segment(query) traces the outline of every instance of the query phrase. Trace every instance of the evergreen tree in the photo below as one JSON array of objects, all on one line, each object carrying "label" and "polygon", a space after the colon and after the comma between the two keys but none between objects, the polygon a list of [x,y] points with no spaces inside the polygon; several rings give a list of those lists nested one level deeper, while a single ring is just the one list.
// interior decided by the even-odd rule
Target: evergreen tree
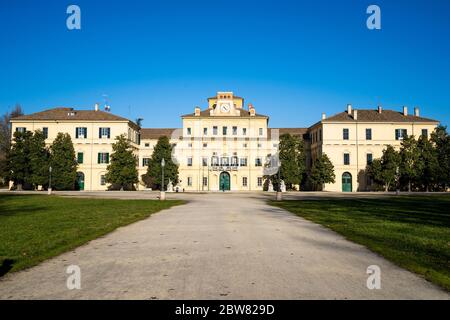
[{"label": "evergreen tree", "polygon": [[31,172],[31,177],[30,182],[34,185],[35,189],[38,185],[46,186],[48,185],[49,175],[49,153],[46,147],[45,142],[45,136],[41,130],[37,130],[33,135],[30,141],[30,150]]},{"label": "evergreen tree", "polygon": [[335,183],[335,178],[334,167],[331,161],[327,155],[324,153],[315,160],[311,169],[310,175],[310,179],[312,183],[315,188],[320,187],[323,191],[323,185],[327,183]]},{"label": "evergreen tree", "polygon": [[380,161],[381,165],[381,171],[379,171],[377,177],[373,177],[377,180],[380,181],[383,186],[384,184],[385,191],[388,191],[391,185],[396,182],[397,174],[400,169],[401,158],[399,153],[389,144],[386,149],[383,150],[383,154]]},{"label": "evergreen tree", "polygon": [[419,161],[423,169],[420,179],[420,182],[426,191],[430,191],[430,188],[434,186],[439,180],[438,176],[440,169],[439,171],[438,153],[436,149],[431,142],[427,137],[421,136],[418,141],[418,148],[420,156]]},{"label": "evergreen tree", "polygon": [[131,145],[124,135],[119,135],[121,136],[116,137],[116,142],[112,145],[113,151],[111,155],[111,161],[107,168],[107,173],[105,177],[107,182],[120,187],[121,191],[125,187],[133,184],[138,182],[138,172],[136,168],[136,158],[133,153],[133,150]]},{"label": "evergreen tree", "polygon": [[9,180],[13,181],[18,190],[22,190],[23,185],[26,183],[30,183],[31,177],[30,145],[31,145],[32,134],[29,130],[25,132],[15,132],[11,149],[7,156],[7,168],[6,173]]},{"label": "evergreen tree", "polygon": [[[280,177],[284,182],[288,190],[289,189],[293,189],[293,185],[300,185],[302,181],[306,168],[306,162],[304,150],[304,144],[302,140],[295,136],[288,134],[284,134],[280,136],[279,151],[279,159],[281,163],[280,173]],[[272,176],[271,180],[278,180],[278,176]],[[277,182],[273,183],[277,185]]]},{"label": "evergreen tree", "polygon": [[438,180],[439,185],[441,190],[446,190],[450,183],[450,137],[447,132],[447,128],[443,126],[438,126],[435,131],[431,135],[431,140],[435,146],[437,154],[437,158],[439,165],[437,170]]},{"label": "evergreen tree", "polygon": [[74,188],[77,177],[77,163],[75,157],[75,153],[72,141],[70,135],[66,133],[59,133],[51,146],[50,162],[52,169],[52,188],[59,190],[73,190]]},{"label": "evergreen tree", "polygon": [[401,161],[400,166],[400,172],[402,179],[406,181],[408,186],[408,191],[411,192],[411,183],[417,179],[421,174],[423,169],[420,160],[419,162],[420,154],[417,146],[417,142],[412,135],[404,138],[401,144],[400,153],[399,151]]},{"label": "evergreen tree", "polygon": [[167,186],[169,178],[175,186],[179,182],[178,175],[178,165],[173,162],[172,157],[172,147],[169,142],[169,138],[165,136],[159,138],[157,143],[154,149],[151,159],[150,158],[146,176],[146,180],[150,179],[153,185],[157,188],[161,189],[162,185],[162,180],[161,161],[164,157],[165,160],[164,177],[164,186]]},{"label": "evergreen tree", "polygon": [[7,179],[10,175],[8,172],[8,155],[11,149],[11,128],[10,119],[23,115],[22,109],[20,105],[16,105],[12,112],[7,112],[1,116],[0,121],[0,184],[7,181],[1,181]]}]

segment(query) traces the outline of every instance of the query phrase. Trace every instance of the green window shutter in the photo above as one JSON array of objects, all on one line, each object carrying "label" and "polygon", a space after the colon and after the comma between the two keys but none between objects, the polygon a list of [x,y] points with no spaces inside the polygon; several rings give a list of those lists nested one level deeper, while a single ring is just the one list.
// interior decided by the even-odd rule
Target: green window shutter
[{"label": "green window shutter", "polygon": [[83,159],[84,161],[83,157],[84,159],[84,154],[81,152],[78,153],[77,161],[79,164],[83,164]]},{"label": "green window shutter", "polygon": [[98,153],[98,164],[102,163],[101,162],[101,153]]},{"label": "green window shutter", "polygon": [[106,153],[106,163],[109,163],[109,153]]}]

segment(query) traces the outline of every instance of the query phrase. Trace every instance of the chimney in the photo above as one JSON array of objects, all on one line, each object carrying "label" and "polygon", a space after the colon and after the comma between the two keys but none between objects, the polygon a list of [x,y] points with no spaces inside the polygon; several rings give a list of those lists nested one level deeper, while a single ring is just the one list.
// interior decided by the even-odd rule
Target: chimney
[{"label": "chimney", "polygon": [[353,112],[353,116],[354,120],[358,120],[358,110],[355,109]]},{"label": "chimney", "polygon": [[381,114],[382,112],[382,106],[380,105],[378,105],[378,113]]},{"label": "chimney", "polygon": [[194,112],[195,116],[200,116],[200,111],[201,113],[200,107],[196,106],[195,109],[195,114]]},{"label": "chimney", "polygon": [[403,115],[406,116],[408,115],[408,111],[407,106],[403,106]]},{"label": "chimney", "polygon": [[97,102],[94,107],[94,110],[97,111],[99,110],[99,105]]},{"label": "chimney", "polygon": [[347,106],[347,112],[350,116],[352,113],[352,106],[353,105],[349,104]]},{"label": "chimney", "polygon": [[322,120],[325,120],[326,118],[326,114],[324,113],[322,113]]},{"label": "chimney", "polygon": [[250,116],[255,116],[256,114],[255,109],[252,104],[248,104],[248,108],[249,110]]},{"label": "chimney", "polygon": [[420,112],[419,107],[415,107],[414,110],[414,116],[419,117],[420,116]]}]

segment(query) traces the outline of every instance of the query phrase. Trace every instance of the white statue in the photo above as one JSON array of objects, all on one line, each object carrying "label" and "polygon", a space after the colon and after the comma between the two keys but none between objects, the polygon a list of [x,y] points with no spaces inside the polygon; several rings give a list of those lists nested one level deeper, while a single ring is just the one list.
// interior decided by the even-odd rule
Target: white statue
[{"label": "white statue", "polygon": [[268,190],[268,192],[273,192],[274,191],[274,187],[273,186],[272,181],[269,181]]},{"label": "white statue", "polygon": [[281,180],[280,187],[281,192],[286,192],[286,188],[285,184],[283,180]]},{"label": "white statue", "polygon": [[169,178],[169,181],[167,187],[167,192],[173,192],[173,184],[171,180]]}]

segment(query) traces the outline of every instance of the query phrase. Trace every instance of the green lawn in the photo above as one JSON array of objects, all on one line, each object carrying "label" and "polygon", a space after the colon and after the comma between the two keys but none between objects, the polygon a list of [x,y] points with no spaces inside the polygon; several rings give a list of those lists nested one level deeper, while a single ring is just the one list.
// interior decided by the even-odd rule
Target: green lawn
[{"label": "green lawn", "polygon": [[184,203],[183,201],[133,200],[67,198],[53,196],[31,195],[0,195],[0,276],[7,272],[20,270],[35,265],[44,260],[74,248],[123,226],[145,218],[158,211]]},{"label": "green lawn", "polygon": [[427,279],[450,290],[450,195],[431,195],[429,196],[403,196],[379,199],[348,199],[284,201],[280,202],[271,201],[270,204],[278,206],[314,222],[318,223],[339,233],[352,241],[363,245],[398,265],[423,276]]}]

